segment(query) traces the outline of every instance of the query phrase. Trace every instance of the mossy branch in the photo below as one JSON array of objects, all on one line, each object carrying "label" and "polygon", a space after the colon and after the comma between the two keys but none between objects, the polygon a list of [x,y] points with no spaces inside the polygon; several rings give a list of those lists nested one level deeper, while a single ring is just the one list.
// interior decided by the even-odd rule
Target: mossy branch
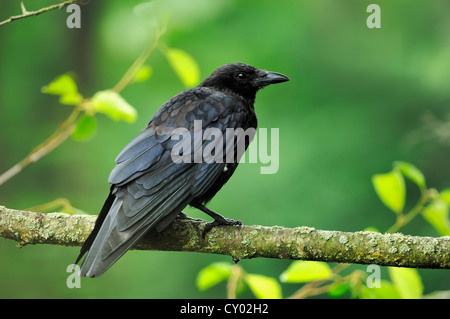
[{"label": "mossy branch", "polygon": [[[204,240],[201,234],[206,222],[201,220],[185,219],[177,219],[163,232],[149,234],[136,245],[135,249],[146,250],[185,251],[230,255],[235,261],[257,257],[298,260],[309,260],[345,263],[374,264],[389,266],[424,268],[450,268],[450,237],[426,237],[408,236],[401,234],[384,234],[373,232],[347,232],[318,230],[308,227],[287,228],[278,226],[269,227],[255,226],[216,227],[207,234]],[[97,216],[91,215],[71,215],[59,213],[51,213],[47,214],[15,210],[0,206],[0,237],[16,241],[22,246],[29,244],[47,244],[67,246],[80,246],[88,236],[94,225]]]}]

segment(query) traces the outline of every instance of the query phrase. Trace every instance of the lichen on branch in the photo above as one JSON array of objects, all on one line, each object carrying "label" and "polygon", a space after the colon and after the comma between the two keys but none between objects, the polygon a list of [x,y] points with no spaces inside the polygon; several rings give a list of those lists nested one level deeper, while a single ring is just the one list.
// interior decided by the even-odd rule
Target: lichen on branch
[{"label": "lichen on branch", "polygon": [[[189,219],[177,219],[161,233],[152,232],[146,235],[133,249],[143,250],[185,251],[229,255],[235,261],[257,257],[296,260],[310,260],[330,262],[368,264],[387,266],[423,268],[450,268],[450,237],[427,237],[409,236],[398,233],[386,234],[365,231],[357,232],[348,232],[321,230],[309,227],[288,228],[277,226],[268,227],[262,226],[230,226],[216,227],[203,238],[201,233],[207,221]],[[48,244],[66,246],[81,246],[93,228],[96,219],[95,215],[73,215],[58,213],[47,214],[15,210],[0,206],[0,237],[16,241],[22,246],[30,244]]]}]

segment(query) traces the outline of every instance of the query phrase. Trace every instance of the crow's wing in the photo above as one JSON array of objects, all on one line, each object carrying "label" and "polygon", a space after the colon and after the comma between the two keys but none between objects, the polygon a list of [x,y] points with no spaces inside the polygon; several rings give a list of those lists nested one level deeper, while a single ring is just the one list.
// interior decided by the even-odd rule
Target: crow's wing
[{"label": "crow's wing", "polygon": [[[197,196],[208,189],[223,171],[226,163],[176,163],[172,160],[171,153],[173,146],[180,141],[171,139],[175,128],[183,127],[193,133],[195,119],[201,119],[203,131],[210,127],[217,127],[224,132],[228,124],[239,125],[234,119],[233,111],[237,103],[225,94],[205,88],[196,88],[182,93],[165,103],[151,120],[147,128],[128,144],[118,156],[116,160],[117,165],[110,174],[109,181],[112,185],[111,192],[99,217],[99,222],[83,247],[78,260],[88,249],[89,251],[81,267],[81,275],[90,277],[99,276],[111,266],[150,229],[162,230]],[[195,146],[190,149],[193,154],[203,144],[192,141]],[[190,134],[197,137],[202,135]]]}]

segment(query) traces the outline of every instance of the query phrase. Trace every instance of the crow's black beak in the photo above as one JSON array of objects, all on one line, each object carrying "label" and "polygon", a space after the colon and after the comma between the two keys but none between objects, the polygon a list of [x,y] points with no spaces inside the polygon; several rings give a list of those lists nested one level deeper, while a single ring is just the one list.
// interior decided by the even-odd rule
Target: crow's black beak
[{"label": "crow's black beak", "polygon": [[288,77],[280,73],[263,70],[259,70],[258,72],[258,76],[256,80],[256,84],[260,87],[263,87],[272,84],[280,83],[285,82],[290,80]]}]

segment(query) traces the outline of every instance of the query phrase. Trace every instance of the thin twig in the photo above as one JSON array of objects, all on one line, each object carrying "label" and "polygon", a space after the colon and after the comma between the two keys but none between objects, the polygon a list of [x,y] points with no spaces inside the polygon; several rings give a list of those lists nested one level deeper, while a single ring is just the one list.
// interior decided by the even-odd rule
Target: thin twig
[{"label": "thin twig", "polygon": [[24,168],[37,161],[52,151],[68,138],[71,134],[74,128],[77,119],[80,112],[80,108],[76,107],[67,119],[57,128],[53,134],[42,143],[31,151],[25,158],[8,170],[1,175],[0,176],[0,185],[1,185],[22,171]]},{"label": "thin twig", "polygon": [[165,27],[163,29],[156,31],[154,37],[150,43],[147,47],[141,54],[133,63],[118,82],[112,90],[119,93],[127,86],[132,82],[136,74],[154,50],[158,45],[160,37],[166,32]]},{"label": "thin twig", "polygon": [[42,204],[25,209],[28,211],[37,212],[52,212],[57,211],[69,214],[71,215],[76,214],[86,214],[85,212],[73,206],[72,205],[68,199],[64,198],[58,198],[46,203]]},{"label": "thin twig", "polygon": [[237,265],[233,265],[231,269],[231,274],[227,283],[227,299],[236,299],[236,292],[238,284],[242,277],[244,272],[241,266]]},{"label": "thin twig", "polygon": [[416,205],[405,215],[402,214],[398,216],[396,222],[385,232],[389,233],[393,233],[398,231],[416,217],[416,216],[422,212],[427,202],[431,197],[434,190],[430,189],[431,190],[423,190],[420,198]]},{"label": "thin twig", "polygon": [[[313,295],[317,295],[318,294],[314,292],[321,291],[322,287],[318,287],[330,281],[330,279],[324,279],[322,280],[317,280],[306,284],[289,297],[287,298],[290,299],[305,299],[305,298]],[[347,264],[341,263],[332,269],[332,274],[336,275],[346,269],[349,265],[350,264]],[[335,277],[334,275],[333,278]]]},{"label": "thin twig", "polygon": [[21,2],[21,6],[22,14],[20,15],[12,16],[9,18],[5,20],[0,22],[0,26],[4,25],[13,21],[33,16],[36,16],[42,13],[48,12],[56,9],[60,9],[70,4],[77,2],[77,0],[68,0],[70,1],[65,1],[61,3],[53,5],[34,11],[27,11],[24,6],[23,2]]},{"label": "thin twig", "polygon": [[[80,113],[86,111],[86,106],[90,99],[85,99],[77,106],[75,108],[71,115],[58,127],[52,135],[37,147],[30,152],[24,159],[12,167],[1,175],[0,176],[0,186],[23,170],[24,168],[37,161],[52,151],[69,137],[73,130]],[[136,74],[157,46],[160,38],[165,33],[165,27],[155,33],[155,37],[136,60],[133,63],[118,82],[113,89],[118,93],[131,83]]]}]

